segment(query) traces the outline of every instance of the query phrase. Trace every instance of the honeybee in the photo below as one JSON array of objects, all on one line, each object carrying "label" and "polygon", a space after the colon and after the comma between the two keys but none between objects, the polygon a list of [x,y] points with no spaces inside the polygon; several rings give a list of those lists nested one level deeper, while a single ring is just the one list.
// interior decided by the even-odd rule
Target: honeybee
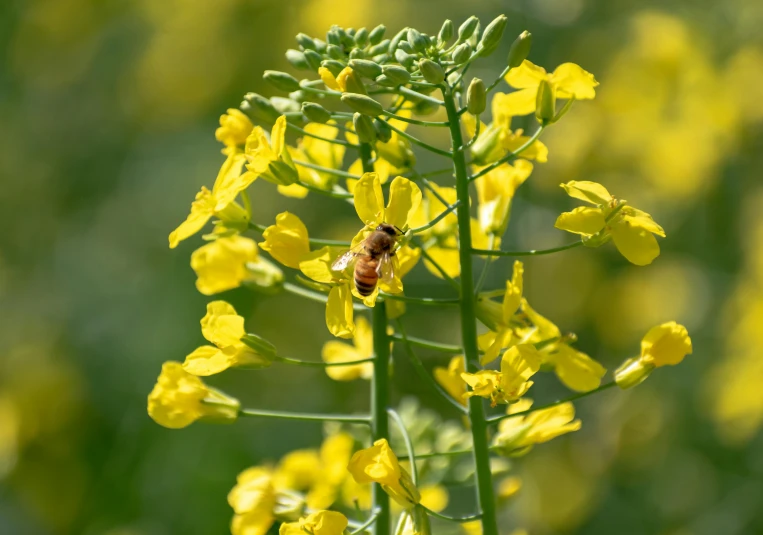
[{"label": "honeybee", "polygon": [[332,265],[332,271],[343,271],[354,260],[354,278],[355,286],[359,294],[364,297],[372,294],[380,279],[384,282],[391,282],[394,277],[394,266],[395,246],[400,232],[395,226],[385,223],[381,223],[376,228],[367,238],[342,255],[338,257]]}]

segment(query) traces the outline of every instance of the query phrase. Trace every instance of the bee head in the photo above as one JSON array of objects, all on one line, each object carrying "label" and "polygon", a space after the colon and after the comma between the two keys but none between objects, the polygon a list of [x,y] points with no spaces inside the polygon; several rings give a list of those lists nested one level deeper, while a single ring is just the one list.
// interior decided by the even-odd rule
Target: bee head
[{"label": "bee head", "polygon": [[380,223],[375,230],[384,232],[389,235],[394,237],[398,236],[399,232],[395,226],[385,223]]}]

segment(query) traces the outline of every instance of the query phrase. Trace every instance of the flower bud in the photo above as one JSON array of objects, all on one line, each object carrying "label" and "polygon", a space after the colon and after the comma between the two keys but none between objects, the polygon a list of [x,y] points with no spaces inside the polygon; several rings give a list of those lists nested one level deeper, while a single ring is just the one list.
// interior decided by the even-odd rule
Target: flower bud
[{"label": "flower bud", "polygon": [[247,272],[247,277],[244,282],[245,286],[264,294],[272,295],[281,291],[283,287],[283,282],[284,278],[283,273],[275,264],[259,256],[255,262],[249,262],[245,265]]},{"label": "flower bud", "polygon": [[411,75],[405,68],[399,66],[393,65],[386,65],[382,67],[383,74],[390,80],[394,83],[398,85],[407,83],[410,79]]},{"label": "flower bud", "polygon": [[556,100],[555,92],[549,81],[544,79],[539,83],[536,99],[536,108],[535,112],[536,118],[542,125],[546,125],[553,121],[555,114]]},{"label": "flower bud", "polygon": [[313,50],[308,49],[303,52],[306,60],[311,70],[316,71],[316,73],[321,65],[322,57],[319,53]]},{"label": "flower bud", "polygon": [[376,140],[376,132],[372,119],[366,115],[356,112],[353,116],[353,125],[358,138],[361,143],[373,144]]},{"label": "flower bud", "polygon": [[472,162],[477,165],[486,165],[498,160],[505,152],[500,143],[501,137],[501,128],[491,124],[488,128],[483,130],[476,141],[471,148]]},{"label": "flower bud", "polygon": [[304,102],[302,105],[302,113],[309,121],[317,123],[327,123],[331,118],[331,113],[322,106],[312,102]]},{"label": "flower bud", "polygon": [[527,31],[523,31],[514,41],[511,46],[508,57],[508,66],[513,69],[514,68],[519,67],[528,56],[531,48],[532,40],[532,34]]},{"label": "flower bud", "polygon": [[409,54],[414,55],[415,55],[415,52],[413,48],[407,40],[403,40],[399,43],[398,48],[398,50],[401,50]]},{"label": "flower bud", "polygon": [[290,98],[278,97],[271,97],[270,101],[275,109],[279,112],[279,115],[283,115],[290,112],[299,112],[301,108],[299,103],[294,100]]},{"label": "flower bud", "polygon": [[263,75],[263,79],[276,88],[286,92],[299,91],[300,87],[298,80],[289,74],[281,71],[266,70]]},{"label": "flower bud", "polygon": [[315,44],[315,51],[321,54],[325,53],[326,47],[327,46],[326,42],[318,38],[313,38],[313,40]]},{"label": "flower bud", "polygon": [[471,55],[472,51],[471,46],[467,43],[462,43],[455,49],[452,55],[452,59],[456,65],[460,65],[467,61]]},{"label": "flower bud", "polygon": [[392,131],[387,122],[381,119],[374,119],[374,126],[376,131],[377,137],[382,143],[387,143],[392,137]]},{"label": "flower bud", "polygon": [[486,108],[486,88],[484,82],[478,78],[473,78],[467,90],[467,109],[470,114],[477,116],[481,114]]},{"label": "flower bud", "polygon": [[435,84],[439,84],[443,82],[445,78],[445,74],[443,68],[438,63],[426,58],[419,60],[419,68],[425,80],[430,83]]},{"label": "flower bud", "polygon": [[479,24],[479,19],[475,16],[471,16],[461,25],[458,31],[458,41],[463,42],[470,38],[477,28]]},{"label": "flower bud", "polygon": [[363,59],[352,59],[349,63],[350,67],[357,73],[369,79],[373,80],[378,76],[382,74],[382,67],[378,64],[372,61]]},{"label": "flower bud", "polygon": [[344,54],[341,47],[331,44],[327,45],[327,54],[330,58],[335,60],[339,60],[344,58]]},{"label": "flower bud", "polygon": [[413,51],[420,53],[425,51],[428,45],[428,41],[426,37],[422,35],[419,31],[413,28],[408,29],[407,41],[412,47]]},{"label": "flower bud", "polygon": [[271,362],[276,358],[277,352],[276,348],[272,343],[257,335],[250,333],[246,333],[240,340],[257,355],[267,361]]},{"label": "flower bud", "polygon": [[451,20],[447,19],[443,24],[438,34],[438,46],[442,46],[449,41],[452,37],[454,33],[454,26]]},{"label": "flower bud", "polygon": [[244,97],[244,101],[249,104],[248,114],[254,119],[265,124],[271,125],[277,120],[280,115],[268,99],[256,93],[247,93]]},{"label": "flower bud", "polygon": [[391,41],[389,45],[388,52],[389,54],[394,55],[401,41],[407,37],[408,28],[404,28],[397,33]]},{"label": "flower bud", "polygon": [[407,68],[410,68],[413,64],[415,60],[415,56],[407,53],[401,49],[397,49],[395,52],[395,59],[402,65]]},{"label": "flower bud", "polygon": [[310,66],[307,61],[303,52],[293,49],[288,49],[285,55],[288,62],[294,67],[300,70],[309,70]]},{"label": "flower bud", "polygon": [[414,104],[413,111],[414,115],[430,115],[436,112],[440,109],[439,105],[430,101],[422,100]]},{"label": "flower bud", "polygon": [[369,31],[365,28],[360,28],[354,36],[354,40],[355,44],[359,47],[365,47],[368,42],[369,36]]},{"label": "flower bud", "polygon": [[507,18],[504,14],[497,17],[486,27],[479,44],[480,56],[484,57],[493,53],[499,44],[507,23]]},{"label": "flower bud", "polygon": [[303,33],[299,33],[296,37],[296,40],[299,46],[304,50],[316,50],[316,45],[313,39]]},{"label": "flower bud", "polygon": [[655,364],[646,363],[639,357],[635,357],[625,361],[614,373],[615,383],[622,389],[627,389],[637,385],[645,380],[655,368]]},{"label": "flower bud", "polygon": [[368,96],[350,92],[342,94],[341,101],[355,111],[365,115],[375,117],[379,115],[383,112],[383,108],[380,103]]},{"label": "flower bud", "polygon": [[400,84],[394,82],[389,78],[385,75],[380,75],[375,80],[379,85],[387,87],[394,87]]},{"label": "flower bud", "polygon": [[336,78],[336,81],[339,87],[342,92],[356,93],[365,95],[367,92],[360,76],[350,67],[345,67]]},{"label": "flower bud", "polygon": [[380,24],[370,32],[368,38],[371,45],[378,45],[382,40],[386,31],[386,27],[382,24]]},{"label": "flower bud", "polygon": [[390,41],[389,40],[385,40],[380,43],[371,47],[368,51],[368,57],[374,57],[378,55],[387,55]]},{"label": "flower bud", "polygon": [[342,44],[342,37],[339,31],[339,27],[333,26],[327,33],[326,41],[328,45],[332,45],[339,46]]},{"label": "flower bud", "polygon": [[321,62],[321,66],[329,70],[334,77],[338,76],[344,68],[344,65],[338,61],[334,60],[324,60]]},{"label": "flower bud", "polygon": [[349,57],[350,60],[357,59],[364,59],[365,57],[365,53],[362,49],[358,48],[354,48],[350,50]]},{"label": "flower bud", "polygon": [[475,309],[476,318],[492,331],[498,331],[505,327],[503,321],[503,304],[481,296],[478,296]]}]

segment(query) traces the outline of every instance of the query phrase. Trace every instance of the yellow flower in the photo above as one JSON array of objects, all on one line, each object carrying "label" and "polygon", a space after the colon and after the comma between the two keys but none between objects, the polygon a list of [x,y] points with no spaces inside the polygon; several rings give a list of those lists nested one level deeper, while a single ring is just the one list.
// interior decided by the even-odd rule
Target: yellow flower
[{"label": "yellow flower", "polygon": [[544,79],[550,84],[551,90],[556,99],[569,99],[573,97],[577,100],[591,99],[595,97],[595,87],[599,85],[592,74],[573,63],[565,63],[558,66],[550,75],[541,67],[535,65],[526,59],[519,67],[510,70],[505,77],[507,83],[518,90],[506,96],[506,103],[512,110],[515,115],[525,115],[535,112],[536,96],[540,84]]},{"label": "yellow flower", "polygon": [[398,177],[393,180],[390,186],[389,201],[385,209],[383,194],[380,181],[376,173],[364,173],[355,186],[354,195],[354,203],[357,214],[366,226],[375,228],[379,224],[384,222],[403,230],[408,226],[410,217],[420,204],[422,196],[420,189],[415,183],[403,177]]},{"label": "yellow flower", "polygon": [[308,507],[315,509],[323,509],[329,507],[335,502],[340,490],[349,478],[347,466],[353,452],[355,440],[349,433],[341,432],[327,437],[321,446],[319,454],[320,462],[320,472],[308,493],[306,499]]},{"label": "yellow flower", "polygon": [[[306,134],[299,142],[298,147],[289,149],[290,154],[294,160],[311,163],[323,167],[331,169],[341,169],[345,152],[345,146],[329,142]],[[315,187],[329,191],[336,184],[337,176],[331,173],[320,171],[303,166],[297,166],[300,181]],[[328,124],[308,123],[303,129],[308,133],[328,139],[335,139],[339,131],[331,120]],[[303,198],[307,196],[309,190],[297,183],[287,186],[279,185],[278,190],[282,195],[295,198]]]},{"label": "yellow flower", "polygon": [[316,482],[320,474],[321,466],[320,458],[318,452],[313,449],[303,449],[290,452],[282,457],[273,475],[273,481],[277,488],[297,490],[302,491],[306,490]]},{"label": "yellow flower", "polygon": [[512,280],[506,280],[506,288],[499,315],[495,306],[491,306],[493,301],[480,301],[478,305],[481,318],[488,314],[493,316],[490,327],[496,331],[496,335],[481,359],[481,364],[485,365],[496,359],[501,351],[518,342],[511,327],[511,321],[522,301],[524,267],[521,261],[514,261]]},{"label": "yellow flower", "polygon": [[235,309],[225,301],[213,301],[207,305],[207,312],[201,321],[201,328],[203,337],[214,344],[199,347],[187,356],[183,364],[185,371],[198,376],[206,376],[219,373],[231,367],[259,368],[270,366],[271,360],[265,355],[259,354],[243,343],[241,339],[246,333],[244,329],[244,318],[236,314]]},{"label": "yellow flower", "polygon": [[[356,361],[373,357],[373,339],[371,327],[365,318],[361,317],[357,321],[352,345],[336,341],[330,341],[325,343],[322,350],[322,358],[325,363]],[[373,362],[364,363],[346,366],[331,366],[325,368],[327,375],[336,381],[351,381],[359,378],[370,379],[373,375]]]},{"label": "yellow flower", "polygon": [[200,231],[211,217],[216,216],[228,227],[239,230],[245,228],[249,220],[249,215],[241,206],[234,202],[236,196],[250,185],[257,176],[250,173],[241,173],[245,157],[241,152],[231,152],[227,157],[220,170],[211,191],[203,186],[191,206],[190,215],[169,236],[169,248],[174,248],[183,240]]},{"label": "yellow flower", "polygon": [[524,183],[530,175],[534,166],[526,160],[518,160],[514,165],[506,164],[500,166],[479,178],[475,181],[478,197],[478,219],[483,232],[490,234],[502,235],[505,231],[509,221],[512,200],[518,187]]},{"label": "yellow flower", "polygon": [[278,500],[277,493],[273,483],[273,475],[271,469],[259,467],[252,467],[240,473],[237,478],[237,483],[228,495],[228,503],[233,509],[235,513],[231,523],[231,531],[233,535],[265,535],[276,520],[274,513]]},{"label": "yellow flower", "polygon": [[197,276],[196,287],[203,295],[211,295],[239,287],[243,281],[250,275],[245,264],[258,261],[257,245],[253,240],[237,235],[226,237],[221,237],[197,249],[191,256],[191,266]]},{"label": "yellow flower", "polygon": [[[423,506],[435,512],[441,512],[447,507],[449,500],[449,495],[447,489],[441,485],[437,484],[422,485],[419,489],[421,498],[419,503]],[[405,509],[397,502],[393,500],[391,507],[393,513],[398,513]]]},{"label": "yellow flower", "polygon": [[463,395],[467,398],[477,395],[491,400],[491,407],[501,403],[513,403],[526,393],[533,384],[529,379],[540,369],[542,357],[534,346],[527,344],[520,344],[512,347],[505,352],[501,361],[501,371],[483,370],[474,374],[462,372],[461,377],[473,390]]},{"label": "yellow flower", "polygon": [[[618,250],[627,260],[636,265],[642,266],[650,264],[660,253],[659,245],[653,234],[665,237],[665,233],[661,226],[656,223],[648,213],[629,206],[619,206],[626,201],[618,201],[601,184],[584,181],[572,181],[561,185],[570,196],[596,205],[596,207],[579,207],[570,212],[564,212],[557,219],[555,224],[556,228],[584,236],[597,245],[603,242],[611,236]],[[601,236],[601,241],[593,236]]]},{"label": "yellow flower", "polygon": [[285,266],[297,269],[300,263],[310,252],[308,232],[303,222],[295,215],[288,212],[282,212],[277,216],[275,225],[268,227],[263,233],[264,242],[259,244],[262,249],[266,251],[276,260]]},{"label": "yellow flower", "polygon": [[215,138],[224,144],[228,147],[234,147],[245,144],[247,138],[252,131],[254,127],[248,117],[240,110],[231,108],[224,114],[220,118],[220,126],[215,132]]},{"label": "yellow flower", "polygon": [[675,365],[681,362],[686,355],[692,353],[692,343],[687,330],[684,326],[672,321],[651,328],[642,339],[640,356],[626,360],[615,372],[615,381],[621,388],[626,389],[636,385],[644,381],[656,367],[660,367],[668,365]]},{"label": "yellow flower", "polygon": [[248,169],[257,176],[276,184],[287,186],[298,180],[298,173],[289,153],[289,149],[285,141],[285,137],[287,125],[285,116],[280,116],[274,124],[269,141],[262,127],[255,127],[247,139],[245,150]]},{"label": "yellow flower", "polygon": [[297,522],[286,523],[282,524],[279,530],[279,535],[342,535],[348,524],[348,520],[343,514],[333,511],[319,511],[310,514],[306,517],[301,519]]},{"label": "yellow flower", "polygon": [[[580,420],[575,420],[575,410],[572,403],[567,402],[549,408],[537,410],[526,415],[505,419],[500,422],[498,431],[493,440],[493,445],[502,454],[515,456],[525,454],[536,444],[547,442],[560,435],[579,430],[581,426]],[[532,400],[522,399],[508,408],[507,414],[516,414],[530,409],[532,405]]]},{"label": "yellow flower", "polygon": [[236,420],[240,406],[237,400],[207,386],[197,377],[186,372],[178,362],[168,361],[163,364],[161,373],[156,384],[148,397],[148,413],[151,418],[162,426],[173,429],[183,428],[198,420],[214,422],[231,422]]},{"label": "yellow flower", "polygon": [[392,498],[405,508],[409,508],[420,502],[420,494],[407,471],[400,465],[397,458],[385,438],[376,441],[372,447],[358,451],[352,457],[348,466],[348,470],[358,484],[378,483]]},{"label": "yellow flower", "polygon": [[434,368],[433,373],[435,380],[444,388],[446,392],[466,407],[466,402],[464,396],[466,393],[466,386],[460,375],[466,371],[463,354],[452,358],[447,368],[439,367]]}]

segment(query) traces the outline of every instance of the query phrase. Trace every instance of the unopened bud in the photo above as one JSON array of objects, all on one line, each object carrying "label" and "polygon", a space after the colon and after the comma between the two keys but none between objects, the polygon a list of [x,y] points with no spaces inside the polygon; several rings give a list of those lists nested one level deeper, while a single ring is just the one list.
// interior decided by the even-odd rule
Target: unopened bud
[{"label": "unopened bud", "polygon": [[497,17],[486,27],[479,44],[480,56],[484,57],[493,53],[499,44],[507,23],[507,18],[504,14]]},{"label": "unopened bud", "polygon": [[458,31],[458,41],[463,42],[470,38],[477,28],[479,24],[479,19],[475,16],[471,16],[461,25]]},{"label": "unopened bud", "polygon": [[656,365],[649,363],[644,363],[638,356],[627,360],[615,371],[614,376],[616,384],[622,389],[627,389],[637,385],[644,381],[654,369]]},{"label": "unopened bud", "polygon": [[304,50],[304,55],[310,69],[317,72],[321,65],[322,57],[319,53],[313,50]]},{"label": "unopened bud", "polygon": [[393,65],[386,65],[382,67],[382,69],[384,75],[395,84],[403,84],[407,83],[410,79],[410,73],[404,68],[399,66]]},{"label": "unopened bud", "polygon": [[523,31],[514,41],[511,46],[508,57],[508,66],[513,69],[514,68],[519,67],[528,56],[531,48],[532,40],[532,34],[527,31]]},{"label": "unopened bud", "polygon": [[397,49],[401,41],[406,38],[408,33],[408,29],[404,28],[397,33],[391,41],[389,45],[388,53],[393,55]]},{"label": "unopened bud", "polygon": [[376,131],[377,137],[382,143],[388,142],[392,137],[392,131],[387,122],[378,118],[374,120],[374,126]]},{"label": "unopened bud", "polygon": [[266,70],[263,75],[263,79],[276,88],[286,92],[299,91],[300,87],[298,80],[291,75],[287,73],[279,71]]},{"label": "unopened bud", "polygon": [[382,40],[384,36],[386,28],[382,23],[372,30],[369,34],[368,38],[371,45],[378,45]]},{"label": "unopened bud", "polygon": [[445,73],[442,67],[438,63],[426,58],[424,58],[419,61],[419,68],[425,80],[430,83],[435,84],[441,84],[445,78]]},{"label": "unopened bud", "polygon": [[373,61],[361,59],[352,59],[349,63],[350,67],[357,73],[369,79],[373,79],[382,74],[382,67]]},{"label": "unopened bud", "polygon": [[428,40],[417,30],[411,27],[408,31],[407,40],[410,45],[415,52],[424,52],[426,49],[428,44]]},{"label": "unopened bud", "polygon": [[324,60],[321,62],[321,66],[327,68],[334,76],[338,76],[342,71],[344,69],[344,65],[338,61],[330,59],[331,60]]},{"label": "unopened bud", "polygon": [[402,65],[407,68],[412,66],[416,58],[412,55],[407,53],[403,50],[399,48],[395,52],[395,59]]},{"label": "unopened bud", "polygon": [[344,58],[344,54],[340,46],[329,44],[326,51],[328,55],[331,59],[339,60]]},{"label": "unopened bud", "polygon": [[307,61],[303,52],[293,49],[288,49],[285,55],[288,62],[294,67],[300,70],[309,70],[310,66]]},{"label": "unopened bud", "polygon": [[350,51],[349,58],[350,60],[355,59],[364,59],[365,57],[365,52],[360,48],[354,48]]},{"label": "unopened bud", "polygon": [[438,46],[442,46],[449,41],[452,37],[454,33],[454,26],[451,20],[447,19],[443,24],[438,34]]},{"label": "unopened bud", "polygon": [[384,40],[378,44],[371,47],[368,51],[368,57],[372,58],[379,55],[387,55],[390,41],[388,40]]},{"label": "unopened bud", "polygon": [[368,42],[369,34],[367,28],[361,28],[355,33],[354,38],[355,44],[360,47],[365,47]]},{"label": "unopened bud", "polygon": [[549,81],[544,79],[539,83],[536,99],[536,108],[535,112],[536,118],[542,125],[546,125],[553,121],[555,114],[556,103],[555,100],[555,92]]},{"label": "unopened bud", "polygon": [[358,138],[361,143],[373,144],[376,140],[376,131],[374,127],[373,120],[369,117],[356,112],[353,116],[353,125]]},{"label": "unopened bud", "polygon": [[257,121],[271,125],[277,120],[280,115],[278,112],[268,99],[256,93],[247,93],[244,97],[244,102],[249,104],[248,114]]},{"label": "unopened bud", "polygon": [[327,123],[331,118],[331,113],[322,106],[312,102],[304,102],[302,105],[302,113],[309,121],[317,123]]},{"label": "unopened bud", "polygon": [[369,96],[349,92],[342,94],[341,101],[355,111],[365,115],[375,117],[379,115],[383,112],[383,108],[381,104]]},{"label": "unopened bud", "polygon": [[303,33],[299,33],[296,37],[296,40],[299,46],[304,50],[316,50],[316,45],[313,39]]},{"label": "unopened bud", "polygon": [[328,45],[332,45],[339,46],[342,44],[342,37],[338,30],[338,27],[334,26],[327,32],[326,41]]},{"label": "unopened bud", "polygon": [[258,335],[247,333],[240,340],[260,358],[252,358],[247,367],[258,367],[260,368],[269,366],[275,358],[277,354],[276,347],[271,343]]},{"label": "unopened bud", "polygon": [[247,276],[244,283],[247,287],[264,294],[272,295],[282,291],[284,277],[281,269],[273,263],[262,257],[258,257],[254,262],[250,262],[245,265],[247,272]]},{"label": "unopened bud", "polygon": [[486,88],[484,82],[478,78],[473,78],[467,90],[467,109],[470,114],[477,116],[484,112],[486,108]]},{"label": "unopened bud", "polygon": [[455,65],[460,65],[467,61],[471,56],[472,51],[471,46],[467,43],[462,43],[453,51],[452,58]]}]

